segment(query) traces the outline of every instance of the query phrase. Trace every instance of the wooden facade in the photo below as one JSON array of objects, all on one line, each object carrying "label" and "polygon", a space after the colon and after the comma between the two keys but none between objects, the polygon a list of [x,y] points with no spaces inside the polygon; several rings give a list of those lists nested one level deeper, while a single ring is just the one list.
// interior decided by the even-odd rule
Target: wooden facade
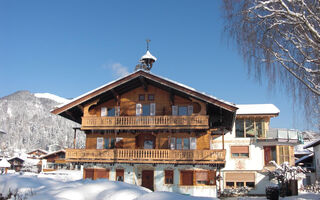
[{"label": "wooden facade", "polygon": [[78,123],[81,118],[81,128],[86,134],[86,149],[66,149],[66,162],[117,163],[155,163],[192,164],[198,163],[207,164],[225,164],[225,151],[221,149],[210,149],[211,130],[220,131],[222,135],[224,130],[231,130],[237,108],[233,105],[216,99],[182,85],[143,71],[138,71],[130,75],[93,91],[53,111],[53,113],[62,115]]}]

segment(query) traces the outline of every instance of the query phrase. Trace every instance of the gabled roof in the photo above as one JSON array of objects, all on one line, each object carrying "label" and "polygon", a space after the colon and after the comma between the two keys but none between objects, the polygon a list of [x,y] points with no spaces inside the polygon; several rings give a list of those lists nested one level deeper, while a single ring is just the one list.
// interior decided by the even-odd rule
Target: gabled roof
[{"label": "gabled roof", "polygon": [[60,153],[64,153],[67,152],[63,149],[53,152],[50,153],[46,155],[40,156],[40,159],[42,159],[50,156],[56,154]]},{"label": "gabled roof", "polygon": [[81,118],[75,118],[73,115],[76,113],[82,112],[78,107],[95,98],[99,97],[104,98],[109,95],[112,96],[115,92],[120,94],[138,87],[144,84],[144,83],[156,85],[158,87],[160,87],[169,91],[173,91],[178,94],[190,96],[208,103],[219,107],[231,112],[235,112],[237,109],[236,105],[198,91],[192,88],[180,83],[173,81],[169,79],[158,76],[146,71],[142,70],[138,70],[124,77],[108,83],[104,85],[86,93],[72,100],[68,103],[62,105],[55,109],[51,111],[53,114],[57,114],[79,123],[81,122]]},{"label": "gabled roof", "polygon": [[271,104],[237,104],[236,106],[239,108],[236,113],[238,115],[272,115],[277,116],[280,112],[280,111],[275,105]]},{"label": "gabled roof", "polygon": [[24,159],[21,158],[17,156],[13,157],[10,158],[6,160],[9,160],[7,161],[15,160],[16,159],[21,161],[24,162]]},{"label": "gabled roof", "polygon": [[30,154],[37,151],[43,152],[45,154],[49,153],[48,152],[42,149],[35,149],[31,151],[26,154]]}]

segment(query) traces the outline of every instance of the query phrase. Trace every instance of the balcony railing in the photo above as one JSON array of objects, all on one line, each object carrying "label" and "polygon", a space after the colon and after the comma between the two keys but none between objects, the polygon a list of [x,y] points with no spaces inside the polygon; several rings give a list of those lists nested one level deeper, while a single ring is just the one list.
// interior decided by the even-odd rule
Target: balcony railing
[{"label": "balcony railing", "polygon": [[105,149],[101,150],[91,149],[66,149],[66,162],[87,162],[110,163],[159,163],[182,164],[216,164],[225,162],[225,150],[180,150],[158,149]]},{"label": "balcony railing", "polygon": [[157,129],[166,128],[171,128],[175,129],[176,128],[207,129],[209,128],[209,117],[206,115],[199,115],[197,116],[129,116],[107,117],[100,117],[92,116],[82,117],[82,129],[115,129],[152,129],[159,128]]},{"label": "balcony railing", "polygon": [[267,136],[258,138],[259,141],[267,141],[274,140],[280,142],[288,142],[293,143],[302,142],[302,139],[299,132],[297,130],[283,129],[278,129],[272,128],[274,129],[268,129],[270,130],[266,131],[266,135]]}]

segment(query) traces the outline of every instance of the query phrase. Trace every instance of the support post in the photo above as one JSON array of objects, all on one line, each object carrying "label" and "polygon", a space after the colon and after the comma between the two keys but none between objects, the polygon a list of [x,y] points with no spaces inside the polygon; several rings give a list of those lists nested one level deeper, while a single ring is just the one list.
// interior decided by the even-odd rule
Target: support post
[{"label": "support post", "polygon": [[224,129],[222,129],[222,149],[224,150],[225,149],[224,146]]}]

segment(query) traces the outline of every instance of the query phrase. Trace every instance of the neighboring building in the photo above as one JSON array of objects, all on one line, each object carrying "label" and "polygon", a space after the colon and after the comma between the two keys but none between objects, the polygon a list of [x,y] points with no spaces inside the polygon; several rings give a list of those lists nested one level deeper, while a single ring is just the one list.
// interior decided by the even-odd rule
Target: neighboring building
[{"label": "neighboring building", "polygon": [[34,150],[33,150],[27,153],[29,159],[30,158],[38,158],[44,155],[48,154],[48,152],[44,150],[40,149],[36,149]]},{"label": "neighboring building", "polygon": [[45,155],[41,157],[40,157],[42,165],[42,171],[51,171],[59,169],[65,169],[69,168],[69,163],[68,165],[65,161],[65,150],[58,150],[58,151],[50,153],[50,154]]},{"label": "neighboring building", "polygon": [[315,176],[317,181],[320,181],[320,139],[317,140],[309,144],[304,147],[305,149],[313,147],[314,156],[313,157],[313,163],[315,168],[315,172],[316,176]]},{"label": "neighboring building", "polygon": [[0,174],[7,174],[8,170],[9,168],[10,170],[11,165],[7,160],[6,158],[2,158],[0,162]]},{"label": "neighboring building", "polygon": [[[237,107],[233,104],[224,101],[197,91],[191,88],[171,80],[153,74],[143,70],[139,70],[124,77],[93,90],[52,111],[52,113],[57,114],[81,124],[81,129],[86,133],[86,149],[66,149],[66,161],[75,165],[80,164],[84,166],[84,178],[106,178],[143,186],[156,191],[169,191],[198,196],[217,196],[216,177],[225,164],[225,152],[223,141],[219,148],[211,148],[210,143],[214,134],[223,135],[232,129]],[[149,51],[142,59],[153,59]],[[150,60],[145,62],[147,65]]]},{"label": "neighboring building", "polygon": [[301,167],[307,171],[307,173],[305,173],[305,177],[301,180],[299,182],[299,188],[301,188],[303,186],[311,185],[315,183],[316,179],[315,170],[314,157],[314,153],[310,153],[310,154],[304,156],[295,161],[295,165]]},{"label": "neighboring building", "polygon": [[9,158],[8,161],[11,165],[11,170],[16,170],[14,171],[19,172],[22,168],[24,163],[24,159],[17,157],[11,157],[13,158]]},{"label": "neighboring building", "polygon": [[288,162],[292,165],[294,165],[294,147],[298,142],[298,132],[293,130],[277,129],[269,129],[270,119],[279,115],[279,109],[272,104],[249,104],[247,105],[236,105],[238,108],[233,130],[225,135],[224,138],[218,135],[213,139],[212,144],[213,148],[221,148],[221,140],[224,140],[226,152],[226,165],[223,171],[223,182],[222,187],[227,189],[246,186],[250,188],[250,194],[265,194],[265,187],[270,184],[266,169],[273,169],[269,162],[273,160],[280,164],[284,162]]}]

